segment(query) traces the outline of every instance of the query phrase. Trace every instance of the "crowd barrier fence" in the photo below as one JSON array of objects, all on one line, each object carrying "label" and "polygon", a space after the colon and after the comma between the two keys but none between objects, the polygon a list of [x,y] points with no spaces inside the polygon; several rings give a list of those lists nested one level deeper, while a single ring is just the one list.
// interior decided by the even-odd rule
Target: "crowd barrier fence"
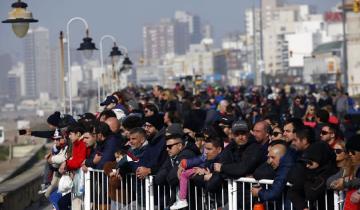
[{"label": "crowd barrier fence", "polygon": [[[136,178],[134,174],[127,175],[121,179],[120,184],[117,188],[115,195],[116,200],[112,200],[108,197],[110,190],[108,186],[109,182],[109,178],[104,174],[103,170],[89,169],[84,178],[85,190],[83,198],[83,210],[110,210],[114,209],[125,210],[153,210],[164,209],[169,206],[170,198],[176,199],[177,193],[177,189],[173,190],[168,186],[159,186],[154,184],[154,176],[149,176],[142,180]],[[252,196],[250,190],[254,184],[258,184],[267,189],[273,182],[273,180],[256,180],[252,178],[241,178],[236,180],[230,178],[217,194],[206,192],[201,188],[191,185],[188,189],[188,201],[189,205],[188,209],[193,210],[253,210],[254,203],[258,200]],[[340,196],[339,192],[332,192],[328,191],[325,195],[323,201],[316,201],[310,210],[342,210],[343,201]],[[284,193],[278,202],[268,202],[264,203],[266,210],[293,210],[292,203],[286,202]]]}]

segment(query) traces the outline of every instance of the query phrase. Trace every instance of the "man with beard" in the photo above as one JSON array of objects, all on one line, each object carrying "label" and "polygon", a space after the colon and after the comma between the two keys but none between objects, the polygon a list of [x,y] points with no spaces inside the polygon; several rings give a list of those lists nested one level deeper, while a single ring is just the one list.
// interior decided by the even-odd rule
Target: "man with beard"
[{"label": "man with beard", "polygon": [[142,158],[140,158],[136,172],[136,176],[141,179],[143,179],[150,174],[156,174],[156,173],[162,164],[165,160],[167,155],[166,151],[165,140],[165,130],[163,127],[163,123],[162,119],[156,116],[151,116],[149,117],[145,117],[145,122],[144,127],[147,137],[148,142],[148,146],[144,153]]}]

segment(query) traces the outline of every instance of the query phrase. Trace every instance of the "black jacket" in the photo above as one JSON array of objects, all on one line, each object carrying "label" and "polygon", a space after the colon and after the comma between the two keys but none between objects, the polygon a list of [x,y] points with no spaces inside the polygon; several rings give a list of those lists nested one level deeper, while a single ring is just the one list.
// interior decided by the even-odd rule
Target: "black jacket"
[{"label": "black jacket", "polygon": [[197,175],[192,178],[192,180],[196,186],[201,187],[202,187],[208,192],[215,193],[222,189],[221,186],[223,184],[226,177],[222,174],[214,171],[214,166],[213,168],[214,163],[218,163],[227,164],[231,163],[233,160],[232,155],[230,151],[226,149],[225,149],[213,160],[208,160],[204,163],[205,167],[209,169],[212,174],[212,176],[208,181],[204,181],[204,175]]},{"label": "black jacket", "polygon": [[248,143],[244,145],[238,145],[233,141],[227,146],[225,150],[228,150],[231,155],[232,161],[231,163],[223,164],[221,168],[221,173],[229,177],[234,178],[239,178],[253,173],[255,170],[263,161],[264,154],[260,144],[253,140],[249,139]]},{"label": "black jacket", "polygon": [[151,174],[156,174],[159,169],[166,159],[167,155],[166,149],[165,138],[165,128],[162,128],[153,138],[148,140],[148,145],[139,161],[139,162],[134,163],[134,167],[135,169],[138,167],[143,166],[141,167],[151,168]]},{"label": "black jacket", "polygon": [[[337,172],[336,163],[336,157],[334,153],[328,144],[322,141],[318,141],[310,145],[303,153],[301,157],[298,161],[295,167],[291,171],[289,175],[288,180],[293,186],[289,190],[288,194],[289,198],[293,204],[295,209],[304,209],[307,205],[306,200],[313,201],[317,200],[325,193],[326,189],[326,181],[329,177]],[[306,164],[300,160],[311,160],[319,163],[319,167],[316,169],[309,169],[305,167]]]},{"label": "black jacket", "polygon": [[167,183],[173,186],[178,184],[178,180],[179,181],[177,176],[178,166],[183,159],[187,159],[195,157],[199,152],[198,150],[199,150],[194,143],[190,142],[188,142],[185,147],[177,156],[173,157],[167,156],[167,158],[160,168],[158,172],[157,172],[154,180],[155,184],[160,185],[166,184]]}]

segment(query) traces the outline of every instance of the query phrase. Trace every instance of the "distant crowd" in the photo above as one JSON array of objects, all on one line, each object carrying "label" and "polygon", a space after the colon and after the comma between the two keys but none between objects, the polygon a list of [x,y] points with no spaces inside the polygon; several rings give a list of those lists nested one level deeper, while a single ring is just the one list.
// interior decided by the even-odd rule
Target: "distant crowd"
[{"label": "distant crowd", "polygon": [[[166,89],[160,86],[155,86],[151,89],[130,87],[107,96],[100,105],[103,111],[95,113],[85,113],[77,116],[56,112],[49,116],[47,120],[50,129],[46,131],[35,131],[28,129],[25,134],[53,140],[53,147],[45,157],[47,161],[43,184],[39,192],[51,201],[55,209],[81,209],[82,197],[84,193],[84,175],[90,168],[102,170],[110,180],[107,186],[102,180],[95,184],[103,185],[90,193],[99,195],[101,191],[109,193],[96,204],[95,209],[117,209],[118,204],[128,204],[132,202],[123,195],[127,193],[138,193],[138,197],[144,195],[138,192],[127,192],[120,183],[130,174],[134,174],[133,179],[143,180],[150,175],[154,176],[154,183],[159,186],[168,186],[172,193],[157,209],[177,209],[190,208],[188,186],[196,186],[216,195],[220,192],[227,179],[237,179],[241,177],[252,177],[256,179],[270,179],[275,181],[268,187],[256,186],[246,189],[262,203],[277,201],[275,205],[284,204],[284,209],[290,209],[291,204],[295,210],[321,209],[334,209],[334,202],[315,202],[324,199],[326,192],[340,190],[345,210],[360,209],[360,136],[357,132],[359,128],[356,118],[355,100],[342,90],[330,91],[326,89],[311,91],[306,94],[300,94],[292,87],[207,87],[194,94],[178,83],[173,89]],[[238,198],[239,208],[250,209],[249,203]],[[215,196],[214,200],[223,199],[226,203],[228,198]],[[225,205],[216,209],[226,209]],[[282,195],[286,197],[282,203]]]}]

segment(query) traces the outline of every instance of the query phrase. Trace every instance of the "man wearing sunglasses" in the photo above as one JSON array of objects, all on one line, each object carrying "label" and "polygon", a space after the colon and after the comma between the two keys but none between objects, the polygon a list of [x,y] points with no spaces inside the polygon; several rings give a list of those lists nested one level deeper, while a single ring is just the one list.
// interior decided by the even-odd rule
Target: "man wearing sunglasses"
[{"label": "man wearing sunglasses", "polygon": [[190,159],[201,153],[194,143],[190,142],[184,142],[184,133],[181,124],[175,123],[167,127],[165,134],[166,145],[166,149],[168,156],[166,160],[162,165],[156,175],[154,180],[155,184],[160,185],[164,185],[169,184],[172,191],[170,201],[170,206],[175,202],[176,198],[176,188],[179,184],[179,180],[177,174],[179,165],[182,159]]},{"label": "man wearing sunglasses", "polygon": [[336,127],[330,124],[327,124],[323,126],[320,132],[320,139],[325,142],[329,144],[331,148],[335,148],[334,147],[337,142]]}]

